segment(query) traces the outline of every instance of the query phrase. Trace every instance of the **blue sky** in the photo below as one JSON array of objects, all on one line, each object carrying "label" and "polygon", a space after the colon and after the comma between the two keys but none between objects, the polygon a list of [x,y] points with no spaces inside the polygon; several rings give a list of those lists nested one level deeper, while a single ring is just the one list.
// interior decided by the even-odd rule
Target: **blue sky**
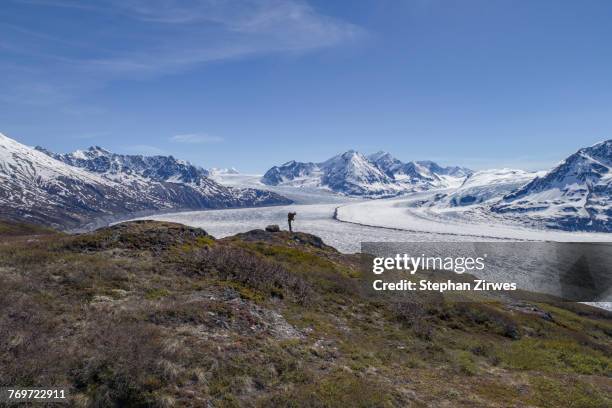
[{"label": "blue sky", "polygon": [[354,0],[348,1],[256,0],[4,0],[0,9],[0,131],[29,145],[39,144],[61,153],[95,144],[123,153],[170,154],[209,168],[233,166],[245,172],[259,172],[287,160],[319,161],[351,148],[367,153],[386,149],[402,160],[424,159],[479,168],[497,167],[548,168],[577,149],[612,137],[612,1],[535,0]]}]

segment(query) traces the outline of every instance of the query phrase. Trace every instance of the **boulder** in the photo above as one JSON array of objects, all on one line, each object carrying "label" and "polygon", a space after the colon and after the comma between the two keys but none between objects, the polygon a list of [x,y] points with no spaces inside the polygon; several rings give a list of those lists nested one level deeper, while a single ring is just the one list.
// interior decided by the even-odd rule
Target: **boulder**
[{"label": "boulder", "polygon": [[280,232],[280,227],[278,225],[274,224],[266,226],[265,230],[268,232]]}]

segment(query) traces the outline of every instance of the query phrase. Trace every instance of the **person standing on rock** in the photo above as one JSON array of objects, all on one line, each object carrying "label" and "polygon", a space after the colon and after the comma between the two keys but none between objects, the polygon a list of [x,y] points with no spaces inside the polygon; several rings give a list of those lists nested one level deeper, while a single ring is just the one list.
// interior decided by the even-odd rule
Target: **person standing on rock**
[{"label": "person standing on rock", "polygon": [[289,231],[292,232],[292,222],[295,220],[296,212],[289,212],[288,215],[288,221]]}]

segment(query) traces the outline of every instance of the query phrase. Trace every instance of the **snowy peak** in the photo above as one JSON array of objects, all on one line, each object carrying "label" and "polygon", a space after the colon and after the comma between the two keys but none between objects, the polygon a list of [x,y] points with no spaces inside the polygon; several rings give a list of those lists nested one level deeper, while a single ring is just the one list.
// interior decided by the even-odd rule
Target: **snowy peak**
[{"label": "snowy peak", "polygon": [[147,208],[143,203],[136,204],[136,198],[115,183],[96,174],[68,165],[49,156],[43,152],[26,146],[1,134],[0,139],[0,212],[3,217],[19,221],[26,220],[54,226],[73,226],[82,222],[89,216],[94,217],[104,216],[113,213],[126,213],[132,210],[132,203],[134,207]]},{"label": "snowy peak", "polygon": [[103,157],[108,157],[112,156],[112,153],[105,149],[99,146],[91,146],[85,151],[81,150],[77,150],[71,155],[78,158],[80,157],[84,159],[88,158]]},{"label": "snowy peak", "polygon": [[263,184],[272,185],[280,185],[293,182],[295,184],[302,180],[307,181],[311,181],[317,178],[316,173],[320,171],[319,167],[313,163],[302,163],[291,161],[278,166],[275,166],[269,169],[263,176],[261,180]]},{"label": "snowy peak", "polygon": [[1,132],[0,133],[0,145],[3,144],[7,144],[15,141],[7,136]]},{"label": "snowy peak", "polygon": [[357,183],[385,183],[389,182],[388,177],[372,163],[367,160],[363,155],[353,150],[351,150],[334,157],[322,163],[320,167],[326,171],[326,177],[330,179],[341,177]]},{"label": "snowy peak", "polygon": [[549,226],[567,229],[585,229],[612,232],[612,140],[608,140],[589,147],[583,148],[570,156],[546,174],[535,179],[521,188],[505,196],[492,210],[501,214],[528,213],[531,218],[539,219],[547,222]]},{"label": "snowy peak", "polygon": [[472,170],[464,167],[457,166],[453,166],[443,167],[432,161],[419,161],[415,163],[428,169],[429,171],[438,175],[445,175],[455,177],[466,177],[470,176],[473,172]]},{"label": "snowy peak", "polygon": [[241,173],[236,169],[237,168],[231,167],[229,168],[212,168],[208,169],[208,174],[212,176],[223,175],[237,175]]},{"label": "snowy peak", "polygon": [[367,156],[368,160],[375,162],[382,159],[389,158],[393,158],[391,154],[382,150],[375,153],[371,154]]},{"label": "snowy peak", "polygon": [[2,217],[20,221],[26,220],[61,228],[76,227],[100,218],[123,216],[142,211],[239,207],[290,203],[290,201],[272,192],[252,189],[244,189],[225,187],[206,177],[207,172],[184,161],[177,160],[170,156],[140,156],[118,155],[97,146],[67,154],[55,154],[43,148],[30,148],[0,133],[0,213]]},{"label": "snowy peak", "polygon": [[612,177],[612,139],[587,148],[583,148],[570,156],[542,177],[535,180],[506,198],[512,200],[526,195],[553,189],[558,189],[561,194],[570,194],[572,190],[590,187],[603,181],[604,182]]},{"label": "snowy peak", "polygon": [[369,161],[375,164],[375,165],[389,176],[392,177],[401,169],[404,164],[399,160],[392,156],[389,152],[380,151],[369,156],[368,157]]},{"label": "snowy peak", "polygon": [[86,182],[100,183],[104,181],[101,178],[94,175],[69,166],[48,156],[45,154],[35,149],[22,144],[0,133],[0,177],[10,178],[18,182],[28,183],[34,180],[40,183],[52,182],[63,177],[77,179]]},{"label": "snowy peak", "polygon": [[601,164],[608,167],[612,166],[612,139],[600,142],[590,147],[585,147],[577,152],[584,157],[589,157],[592,161],[597,161]]},{"label": "snowy peak", "polygon": [[494,169],[477,171],[468,176],[462,184],[454,191],[444,198],[449,206],[454,207],[465,206],[484,203],[490,200],[497,200],[507,194],[520,188],[534,179],[538,176],[543,174],[543,172],[530,172],[517,169]]},{"label": "snowy peak", "polygon": [[322,163],[319,167],[323,170],[322,184],[334,191],[337,191],[352,195],[386,195],[396,193],[389,190],[392,180],[374,164],[369,161],[361,154],[355,151],[351,150],[334,157]]},{"label": "snowy peak", "polygon": [[426,182],[435,183],[441,180],[439,176],[435,173],[431,171],[428,167],[422,165],[417,162],[412,161],[404,164],[394,173],[394,177],[398,179],[403,179],[407,178],[411,183]]},{"label": "snowy peak", "polygon": [[[422,190],[459,184],[465,176],[456,177],[450,174],[456,174],[455,168],[444,168],[432,162],[412,162],[404,163],[394,157],[389,153],[382,151],[366,156],[354,150],[350,150],[320,163],[303,163],[292,161],[272,168],[262,177],[262,182],[269,185],[314,186],[323,187],[342,194],[365,196],[391,196],[411,191]],[[436,174],[429,166],[435,169],[440,169],[441,175]],[[465,169],[466,175],[469,170]]]},{"label": "snowy peak", "polygon": [[459,179],[463,179],[473,173],[470,169],[456,166],[447,167],[443,167],[432,161],[413,161],[404,163],[394,157],[389,153],[381,151],[369,156],[369,160],[374,163],[387,174],[392,177],[399,180],[406,179],[410,182],[415,183],[429,183],[433,185],[437,184],[441,186],[445,184],[458,184],[457,180],[450,180],[443,176]]},{"label": "snowy peak", "polygon": [[82,168],[95,173],[104,174],[109,177],[119,178],[123,175],[139,176],[157,181],[189,183],[199,184],[209,173],[202,168],[191,165],[189,162],[178,160],[171,156],[157,156],[125,155],[112,153],[98,146],[93,146],[86,150],[78,150],[74,152],[65,154],[53,154],[41,148],[38,149],[69,165]]},{"label": "snowy peak", "polygon": [[273,185],[287,185],[299,187],[319,187],[326,188],[339,193],[351,195],[393,195],[399,192],[388,186],[392,180],[358,151],[350,150],[320,163],[289,161],[280,166],[274,166],[265,173],[261,180],[264,184]]}]

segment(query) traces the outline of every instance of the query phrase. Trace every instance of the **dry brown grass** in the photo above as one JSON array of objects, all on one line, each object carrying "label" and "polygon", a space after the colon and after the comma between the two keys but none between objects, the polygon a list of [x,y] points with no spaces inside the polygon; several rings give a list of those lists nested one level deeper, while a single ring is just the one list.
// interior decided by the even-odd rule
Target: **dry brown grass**
[{"label": "dry brown grass", "polygon": [[488,406],[493,407],[552,406],[563,401],[575,401],[574,407],[609,407],[611,388],[612,319],[609,314],[585,306],[539,304],[542,315],[524,313],[502,302],[482,304],[459,304],[440,299],[425,302],[414,298],[400,304],[377,301],[362,295],[354,258],[337,253],[305,235],[296,241],[258,234],[218,241],[199,230],[174,224],[149,222],[123,225],[80,236],[43,233],[34,228],[10,227],[10,234],[0,239],[0,384],[20,386],[63,386],[69,389],[74,405],[101,407],[114,406],[290,406],[332,407],[337,406]]}]

